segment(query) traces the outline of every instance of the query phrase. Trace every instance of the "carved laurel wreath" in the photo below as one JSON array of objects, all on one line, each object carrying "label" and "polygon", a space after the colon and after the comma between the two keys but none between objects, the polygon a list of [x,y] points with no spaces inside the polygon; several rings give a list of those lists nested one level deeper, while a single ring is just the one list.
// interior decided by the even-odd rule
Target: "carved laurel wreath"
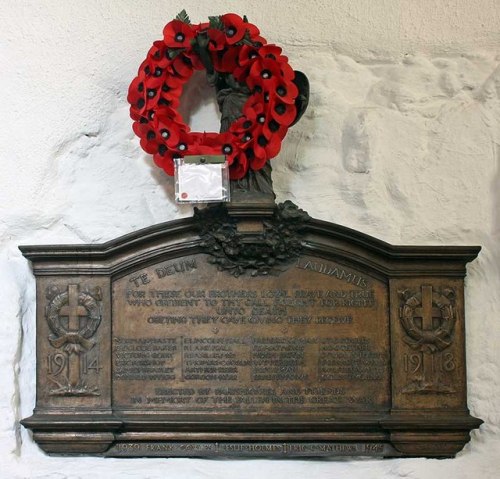
[{"label": "carved laurel wreath", "polygon": [[452,301],[454,294],[453,290],[447,289],[442,294],[435,292],[432,293],[432,302],[437,306],[441,313],[441,323],[436,329],[428,331],[419,327],[415,321],[415,309],[421,305],[422,300],[421,293],[412,294],[407,290],[400,292],[405,301],[402,307],[400,318],[404,329],[407,334],[404,340],[411,348],[432,353],[446,349],[452,343],[452,335],[456,319],[454,312],[454,307]]},{"label": "carved laurel wreath", "polygon": [[49,338],[50,343],[57,349],[65,345],[65,351],[69,353],[73,352],[78,353],[83,348],[88,351],[95,344],[90,339],[96,332],[101,321],[101,311],[98,301],[92,296],[85,292],[78,293],[78,303],[86,309],[88,313],[87,320],[82,328],[76,332],[69,332],[61,322],[61,318],[59,313],[62,307],[68,304],[69,298],[68,292],[64,291],[54,296],[47,308],[47,321],[50,329],[53,333]]},{"label": "carved laurel wreath", "polygon": [[[299,92],[294,80],[295,74],[281,48],[266,41],[259,33],[259,29],[245,18],[231,13],[215,17],[209,17],[209,22],[193,25],[183,10],[177,17],[165,26],[162,40],[155,41],[129,88],[128,100],[131,105],[130,114],[134,121],[133,128],[140,141],[141,147],[153,156],[155,163],[170,175],[174,175],[174,159],[189,155],[225,155],[230,168],[230,179],[242,179],[249,169],[258,170],[279,153],[282,141],[297,115],[296,102]],[[231,104],[249,96],[244,104],[242,115],[230,124],[228,129],[222,133],[192,132],[178,111],[183,86],[195,71],[207,69],[207,73],[224,75],[224,85],[231,87],[218,92],[227,95],[227,108],[232,108]],[[215,87],[220,88],[220,78],[214,80]]]}]

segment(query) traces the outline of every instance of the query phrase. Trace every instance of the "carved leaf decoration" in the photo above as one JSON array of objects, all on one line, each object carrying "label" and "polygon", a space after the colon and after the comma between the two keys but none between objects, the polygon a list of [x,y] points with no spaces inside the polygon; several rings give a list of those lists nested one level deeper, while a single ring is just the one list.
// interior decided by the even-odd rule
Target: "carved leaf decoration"
[{"label": "carved leaf decoration", "polygon": [[211,255],[209,262],[216,265],[220,271],[227,271],[236,277],[249,272],[251,276],[277,274],[281,272],[280,267],[284,266],[300,255],[302,248],[299,232],[309,219],[309,215],[291,202],[287,201],[276,207],[272,219],[263,222],[264,231],[250,240],[248,235],[238,233],[236,220],[228,215],[227,210],[223,207],[213,207],[202,210],[195,208],[195,215],[200,231],[201,240],[200,245],[207,254]]}]

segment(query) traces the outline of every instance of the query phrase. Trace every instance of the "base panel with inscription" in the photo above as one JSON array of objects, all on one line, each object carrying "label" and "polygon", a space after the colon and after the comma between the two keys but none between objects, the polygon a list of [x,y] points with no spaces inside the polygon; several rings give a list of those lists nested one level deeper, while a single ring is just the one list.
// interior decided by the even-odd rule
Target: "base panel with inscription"
[{"label": "base panel with inscription", "polygon": [[21,422],[33,431],[34,440],[48,453],[98,454],[114,457],[149,456],[375,456],[388,457],[417,456],[440,457],[453,456],[468,442],[470,430],[483,422],[468,413],[466,396],[464,294],[465,264],[477,257],[479,247],[396,247],[338,225],[312,219],[288,202],[285,208],[212,208],[196,212],[194,217],[155,226],[101,245],[22,246],[22,253],[31,260],[37,283],[37,404],[33,415]]}]

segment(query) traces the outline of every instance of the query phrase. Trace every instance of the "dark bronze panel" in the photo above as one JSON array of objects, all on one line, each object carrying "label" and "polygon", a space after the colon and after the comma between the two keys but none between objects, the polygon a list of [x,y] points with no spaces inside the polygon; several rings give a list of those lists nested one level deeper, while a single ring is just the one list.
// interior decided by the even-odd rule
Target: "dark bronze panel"
[{"label": "dark bronze panel", "polygon": [[391,313],[393,342],[393,408],[398,409],[419,409],[423,400],[427,408],[446,409],[466,409],[466,378],[463,346],[464,342],[463,281],[455,279],[417,278],[391,280],[391,302],[399,307],[393,307]]},{"label": "dark bronze panel", "polygon": [[333,262],[308,256],[301,257],[278,276],[234,277],[208,263],[206,255],[201,254],[156,264],[118,279],[113,285],[113,389],[114,407],[123,410],[186,411],[218,413],[224,411],[258,415],[260,422],[269,414],[306,414],[312,417],[338,410],[388,410],[390,405],[388,297],[386,284],[364,273]]},{"label": "dark bronze panel", "polygon": [[110,412],[111,400],[111,374],[109,338],[111,329],[110,286],[109,279],[104,277],[53,276],[39,278],[37,286],[37,364],[37,409],[41,412],[57,410],[73,412],[75,407],[96,411],[106,410]]}]

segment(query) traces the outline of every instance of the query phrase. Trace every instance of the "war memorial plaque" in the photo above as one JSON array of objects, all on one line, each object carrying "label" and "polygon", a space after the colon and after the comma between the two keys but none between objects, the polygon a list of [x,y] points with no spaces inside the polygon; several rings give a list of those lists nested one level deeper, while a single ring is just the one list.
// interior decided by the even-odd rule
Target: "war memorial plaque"
[{"label": "war memorial plaque", "polygon": [[[481,421],[469,415],[466,402],[463,284],[466,262],[477,256],[478,247],[396,247],[340,226],[311,219],[301,221],[293,241],[300,239],[300,249],[262,275],[221,267],[207,245],[207,237],[200,234],[197,216],[149,228],[103,245],[22,247],[23,252],[32,262],[37,281],[37,405],[34,415],[22,422],[34,431],[34,438],[45,451],[60,453],[100,453],[110,456],[201,456],[230,455],[319,456],[323,455],[450,456],[460,450]],[[240,212],[235,217],[227,213],[242,248],[265,242],[270,232],[250,232],[242,225],[259,223]]]},{"label": "war memorial plaque", "polygon": [[[269,160],[276,155],[288,127],[298,120],[307,107],[309,84],[304,74],[291,70],[279,47],[266,44],[254,25],[234,14],[210,18],[210,24],[192,25],[185,11],[164,29],[164,40],[155,43],[131,85],[128,98],[135,129],[142,146],[169,175],[189,161],[191,168],[215,155],[209,169],[219,183],[203,187],[211,199],[230,197],[221,175],[229,170],[231,201],[195,210],[193,217],[153,226],[104,244],[21,246],[24,256],[31,261],[37,284],[36,343],[37,350],[36,407],[32,416],[21,421],[44,451],[57,454],[98,454],[110,457],[157,456],[313,456],[447,457],[459,452],[482,421],[468,414],[466,390],[464,294],[465,265],[481,251],[477,246],[393,246],[346,227],[314,219],[288,200],[276,206]],[[206,68],[209,82],[215,87],[221,114],[221,133],[191,133],[175,110],[183,84],[194,69]],[[180,200],[190,199],[199,177],[175,183]]]}]

